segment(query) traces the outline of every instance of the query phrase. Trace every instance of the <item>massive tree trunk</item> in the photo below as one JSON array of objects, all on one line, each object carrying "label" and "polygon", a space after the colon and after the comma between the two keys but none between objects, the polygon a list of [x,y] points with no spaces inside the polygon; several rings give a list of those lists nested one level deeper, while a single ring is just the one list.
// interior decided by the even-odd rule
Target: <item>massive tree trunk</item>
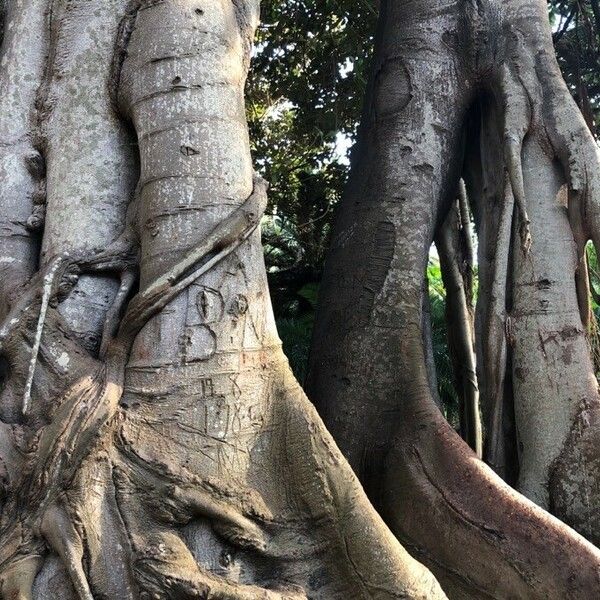
[{"label": "massive tree trunk", "polygon": [[2,379],[0,402],[0,595],[7,600],[71,598],[213,598],[217,599],[350,598],[445,598],[434,576],[404,550],[369,503],[359,483],[290,372],[274,326],[257,227],[266,203],[266,184],[252,172],[244,109],[243,91],[259,0],[9,0],[0,68],[1,99],[0,280]]},{"label": "massive tree trunk", "polygon": [[[0,335],[2,386],[0,398],[0,592],[5,599],[132,598],[445,598],[431,572],[407,553],[373,509],[351,469],[292,376],[275,331],[257,229],[266,201],[266,184],[252,172],[244,112],[243,91],[259,0],[8,0],[1,54]],[[444,249],[446,280],[461,311],[469,303],[455,268],[449,207],[454,204],[458,178],[464,176],[480,232],[487,231],[489,305],[478,310],[477,324],[491,334],[478,347],[479,371],[491,364],[492,381],[482,381],[482,400],[505,457],[511,442],[498,427],[513,404],[520,438],[520,488],[591,537],[595,529],[597,399],[583,334],[587,314],[585,272],[579,265],[584,241],[597,231],[596,156],[551,56],[542,2],[492,4],[447,2],[383,3],[377,62],[354,177],[329,264],[318,336],[324,352],[313,357],[313,387],[337,438],[399,539],[434,570],[453,597],[588,598],[599,594],[600,553],[580,536],[501,482],[452,432],[436,407],[425,343],[423,277],[428,248],[436,235]],[[454,330],[473,445],[477,442],[470,315],[465,313]],[[542,384],[555,374],[553,361],[563,361],[551,403]],[[567,178],[569,221],[557,198]],[[544,274],[549,250],[560,255]],[[541,356],[533,369],[526,369],[533,351]],[[510,185],[497,175],[506,164]],[[539,454],[532,435],[544,436]]]},{"label": "massive tree trunk", "polygon": [[[590,237],[598,244],[599,152],[563,81],[554,56],[544,0],[396,2],[382,2],[372,78],[348,190],[340,208],[322,285],[307,390],[339,445],[393,531],[417,557],[429,565],[453,598],[590,598],[599,594],[599,550],[542,509],[548,510],[598,544],[600,502],[599,397],[586,339],[589,305],[584,247]],[[479,234],[480,289],[476,322],[478,372],[486,438],[485,460],[539,506],[515,492],[471,452],[445,421],[436,405],[423,294],[428,253],[433,240],[444,240],[461,175],[466,183]],[[465,314],[462,340],[457,356],[465,374],[472,372],[472,347]],[[464,311],[454,262],[445,260],[446,282],[454,285],[454,303]]]}]

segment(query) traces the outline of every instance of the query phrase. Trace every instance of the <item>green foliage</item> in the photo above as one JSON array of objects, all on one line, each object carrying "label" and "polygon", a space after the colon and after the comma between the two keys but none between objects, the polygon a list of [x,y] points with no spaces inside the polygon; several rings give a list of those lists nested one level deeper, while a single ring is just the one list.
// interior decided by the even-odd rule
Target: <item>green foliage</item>
[{"label": "green foliage", "polygon": [[314,318],[314,313],[308,313],[301,317],[282,317],[277,320],[278,331],[283,345],[283,349],[290,363],[290,365],[298,381],[302,383],[306,376],[307,365],[310,348]]},{"label": "green foliage", "polygon": [[319,287],[319,283],[314,282],[304,285],[296,294],[305,300],[308,310],[298,317],[292,318],[281,318],[277,321],[278,329],[283,345],[284,350],[298,381],[303,382],[306,376],[306,371],[317,304]]},{"label": "green foliage", "polygon": [[[282,342],[284,351],[290,363],[292,369],[298,381],[303,382],[305,378],[317,303],[319,287],[318,283],[313,282],[305,285],[297,292],[298,297],[303,298],[306,302],[306,310],[298,316],[299,311],[297,306],[296,316],[278,317],[277,322],[278,331]],[[294,311],[288,309],[288,314]]]},{"label": "green foliage", "polygon": [[600,298],[598,292],[600,289],[600,267],[597,253],[594,245],[590,242],[587,246],[586,250],[590,277],[590,283],[592,294],[592,301],[591,306],[593,314],[588,333],[588,338],[590,345],[592,357],[595,367],[596,375],[600,380],[600,329],[599,325],[600,321]]},{"label": "green foliage", "polygon": [[334,207],[341,195],[348,173],[347,152],[357,130],[372,48],[372,39],[377,13],[372,0],[263,0],[255,53],[247,85],[249,127],[255,163],[259,171],[270,183],[268,216],[263,227],[265,254],[277,323],[286,354],[298,379],[304,379],[314,317],[318,285],[330,234]]},{"label": "green foliage", "polygon": [[600,122],[600,70],[598,66],[600,62],[600,0],[549,0],[549,13],[554,32],[554,40],[557,57],[567,84],[584,115],[593,133],[597,135]]},{"label": "green foliage", "polygon": [[434,359],[438,383],[438,391],[447,419],[454,427],[458,428],[459,422],[459,401],[454,384],[452,364],[448,351],[447,332],[445,313],[446,294],[442,279],[439,259],[432,255],[429,260],[427,275],[429,288],[432,341]]},{"label": "green foliage", "polygon": [[255,163],[270,185],[270,212],[276,219],[279,251],[277,263],[270,263],[273,253],[267,255],[268,264],[275,269],[305,267],[320,270],[328,243],[334,206],[339,199],[348,171],[346,152],[355,134],[360,114],[372,45],[372,37],[377,12],[370,0],[262,0],[262,24],[258,32],[252,69],[247,84],[248,116]]},{"label": "green foliage", "polygon": [[318,297],[318,293],[319,287],[318,283],[313,282],[305,285],[299,290],[298,295],[306,300],[310,304],[313,309],[317,309],[316,308]]},{"label": "green foliage", "polygon": [[[589,242],[587,246],[587,253],[588,267],[591,274],[590,283],[594,288],[594,290],[600,290],[600,267],[597,253],[593,243]],[[597,318],[600,318],[600,306],[596,301],[597,297],[595,293],[592,298],[592,308]]]}]

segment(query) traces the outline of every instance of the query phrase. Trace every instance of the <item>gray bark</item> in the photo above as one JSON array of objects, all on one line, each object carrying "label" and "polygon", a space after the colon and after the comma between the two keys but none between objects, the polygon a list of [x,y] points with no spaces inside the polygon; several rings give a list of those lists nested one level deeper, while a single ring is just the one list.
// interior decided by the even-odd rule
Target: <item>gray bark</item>
[{"label": "gray bark", "polygon": [[[7,8],[0,74],[2,148],[0,198],[0,347],[4,383],[0,396],[0,592],[3,598],[196,598],[445,598],[435,578],[398,543],[432,567],[452,597],[587,598],[598,594],[599,552],[581,537],[503,484],[450,430],[434,404],[423,296],[427,250],[447,215],[462,170],[463,124],[484,82],[505,98],[489,137],[505,144],[511,187],[501,188],[516,225],[498,253],[497,269],[516,279],[532,276],[516,254],[543,259],[546,249],[535,237],[549,215],[528,200],[536,166],[549,171],[547,194],[557,194],[557,175],[544,137],[525,143],[523,177],[517,159],[525,131],[541,132],[524,118],[522,89],[513,86],[515,65],[533,78],[520,44],[504,47],[524,30],[536,51],[545,49],[548,26],[510,1],[503,16],[488,3],[383,3],[376,67],[353,179],[329,264],[317,337],[324,351],[313,358],[313,389],[337,439],[397,536],[393,535],[372,507],[351,469],[290,372],[274,326],[257,228],[266,200],[266,184],[252,173],[242,93],[258,14],[257,0],[157,0],[89,2],[85,0],[10,0]],[[548,474],[548,453],[532,458],[532,482],[547,489],[550,507],[583,531],[594,518],[596,398],[584,388],[585,402],[571,400],[569,412],[555,410],[539,426],[563,445]],[[540,65],[527,91],[542,89],[545,129],[570,178],[569,219],[576,257],[585,238],[596,235],[596,151],[580,133],[578,117],[551,58],[538,51]],[[492,208],[477,203],[483,192],[466,174],[479,224],[501,231]],[[540,399],[516,390],[514,401],[523,432],[540,417],[517,409]],[[563,255],[565,299],[584,313],[585,303],[565,283],[579,266]],[[578,329],[569,379],[586,366]],[[507,303],[499,302],[494,311],[504,333]],[[568,238],[563,213],[549,212]],[[499,37],[500,25],[515,28],[514,36]],[[528,385],[545,375],[543,369],[528,373]],[[518,335],[529,340],[526,320]]]},{"label": "gray bark", "polygon": [[473,286],[473,253],[466,193],[462,181],[460,197],[450,210],[445,222],[440,227],[435,238],[435,243],[439,254],[443,280],[446,291],[446,318],[448,333],[448,347],[452,360],[456,390],[459,396],[460,424],[461,437],[465,440],[480,458],[482,457],[482,434],[474,341]]},{"label": "gray bark", "polygon": [[[15,0],[9,6],[0,70],[5,161],[0,196],[2,266],[0,350],[6,364],[0,414],[0,595],[5,599],[96,598],[209,598],[233,600],[317,598],[446,598],[432,574],[406,552],[371,506],[355,476],[292,375],[277,336],[268,293],[258,225],[266,204],[266,183],[253,174],[244,111],[243,90],[259,8],[256,0],[102,2]],[[23,226],[30,217],[43,236],[42,246]]]}]

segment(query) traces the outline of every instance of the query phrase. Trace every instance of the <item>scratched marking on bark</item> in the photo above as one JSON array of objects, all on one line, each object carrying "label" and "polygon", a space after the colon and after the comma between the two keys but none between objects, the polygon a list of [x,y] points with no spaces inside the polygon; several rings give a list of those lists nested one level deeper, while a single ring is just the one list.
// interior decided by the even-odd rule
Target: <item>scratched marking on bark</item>
[{"label": "scratched marking on bark", "polygon": [[370,256],[369,267],[369,271],[362,291],[357,310],[357,314],[361,320],[368,320],[376,297],[382,288],[384,284],[390,268],[394,253],[396,240],[395,227],[390,221],[380,221],[377,225]]}]

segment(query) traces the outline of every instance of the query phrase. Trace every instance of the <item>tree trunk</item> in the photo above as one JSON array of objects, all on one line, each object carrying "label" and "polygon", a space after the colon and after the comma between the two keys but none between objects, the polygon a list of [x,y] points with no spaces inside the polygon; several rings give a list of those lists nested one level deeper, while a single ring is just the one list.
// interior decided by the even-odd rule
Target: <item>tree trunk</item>
[{"label": "tree trunk", "polygon": [[452,598],[588,598],[599,594],[598,550],[565,525],[512,490],[478,459],[448,426],[435,404],[423,305],[423,280],[431,242],[441,233],[461,176],[465,178],[480,237],[480,290],[477,323],[478,370],[486,432],[486,458],[510,477],[510,417],[513,406],[518,437],[518,488],[596,543],[599,500],[597,388],[585,338],[585,320],[588,309],[582,255],[587,238],[597,242],[598,197],[598,151],[562,79],[553,53],[545,1],[467,2],[441,0],[433,2],[382,2],[372,78],[348,190],[339,211],[321,291],[307,389],[341,449],[394,532],[436,574]]},{"label": "tree trunk", "polygon": [[235,600],[310,598],[445,598],[434,576],[402,548],[371,506],[357,480],[291,374],[275,330],[257,227],[266,203],[266,184],[253,174],[244,111],[243,90],[258,13],[258,0],[115,0],[93,3],[86,0],[11,0],[8,5],[0,71],[2,144],[0,221],[3,384],[0,405],[0,593],[5,599],[96,598],[209,598]]}]

